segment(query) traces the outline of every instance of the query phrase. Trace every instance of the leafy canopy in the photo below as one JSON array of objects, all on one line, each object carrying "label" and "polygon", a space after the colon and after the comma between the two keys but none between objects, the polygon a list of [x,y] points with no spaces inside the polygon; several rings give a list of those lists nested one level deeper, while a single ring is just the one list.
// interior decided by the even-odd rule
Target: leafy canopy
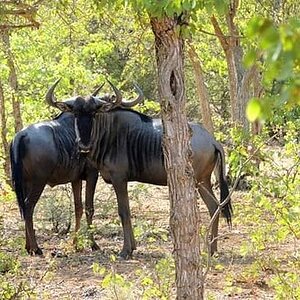
[{"label": "leafy canopy", "polygon": [[271,108],[283,106],[288,110],[300,104],[300,21],[295,18],[290,19],[289,21],[276,27],[274,23],[267,18],[259,17],[254,17],[249,24],[247,33],[249,38],[257,44],[257,48],[249,51],[245,58],[245,63],[248,67],[254,64],[259,64],[263,71],[263,83],[267,89],[271,90],[270,95],[265,98],[263,102],[253,98],[249,103],[247,110],[247,115],[250,121],[254,121],[255,119],[268,117],[268,111],[271,111]]},{"label": "leafy canopy", "polygon": [[96,1],[98,6],[103,4],[108,6],[115,5],[123,5],[127,6],[131,5],[137,12],[141,12],[145,11],[149,16],[154,17],[161,17],[166,16],[171,17],[175,15],[179,15],[186,12],[191,13],[195,12],[200,9],[206,9],[210,14],[214,9],[219,13],[223,13],[228,9],[229,0],[159,0],[161,1],[153,0],[124,0],[120,1],[116,0],[115,1],[105,0],[100,1]]}]

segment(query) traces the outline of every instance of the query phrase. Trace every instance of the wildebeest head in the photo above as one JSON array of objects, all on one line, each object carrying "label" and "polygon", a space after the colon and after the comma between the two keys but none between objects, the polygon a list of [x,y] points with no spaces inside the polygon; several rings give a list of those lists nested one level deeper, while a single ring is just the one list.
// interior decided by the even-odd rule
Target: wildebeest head
[{"label": "wildebeest head", "polygon": [[79,96],[63,101],[57,101],[54,92],[55,89],[60,80],[57,80],[49,89],[46,95],[46,102],[50,105],[64,112],[69,112],[74,114],[75,119],[74,124],[76,136],[76,141],[80,150],[80,152],[85,153],[89,152],[92,146],[91,138],[94,118],[97,113],[103,112],[107,112],[117,107],[124,107],[129,108],[139,103],[143,100],[143,94],[140,88],[136,85],[134,85],[138,93],[138,97],[134,100],[129,102],[127,101],[123,101],[121,92],[109,81],[108,81],[114,91],[115,95],[106,95],[102,97],[97,97],[97,95],[103,86],[103,84],[99,87],[89,96],[84,98]]}]

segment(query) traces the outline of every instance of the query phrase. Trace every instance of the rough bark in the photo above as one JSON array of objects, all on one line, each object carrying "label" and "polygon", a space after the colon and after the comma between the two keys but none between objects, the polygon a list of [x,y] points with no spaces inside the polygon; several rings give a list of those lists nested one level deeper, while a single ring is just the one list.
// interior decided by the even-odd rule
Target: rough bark
[{"label": "rough bark", "polygon": [[13,116],[15,121],[14,124],[15,129],[15,133],[19,131],[23,128],[23,124],[21,116],[20,103],[17,98],[18,87],[17,76],[14,60],[12,50],[11,52],[10,39],[9,33],[6,29],[1,34],[4,51],[6,56],[7,64],[9,68],[9,83],[11,90],[11,98],[13,110]]},{"label": "rough bark", "polygon": [[238,85],[237,80],[237,76],[235,68],[234,57],[233,52],[231,48],[232,43],[229,42],[229,38],[224,35],[221,29],[217,20],[214,16],[212,16],[211,21],[214,27],[215,33],[217,36],[219,40],[224,51],[228,68],[229,82],[229,89],[231,105],[231,116],[233,121],[235,121],[235,109],[237,105],[237,87]]},{"label": "rough bark", "polygon": [[166,168],[167,174],[170,199],[170,227],[174,245],[174,255],[176,270],[177,299],[203,299],[203,282],[200,257],[199,214],[197,205],[191,160],[190,135],[185,110],[185,94],[183,70],[183,39],[179,37],[176,28],[179,24],[176,18],[165,17],[161,19],[151,18],[151,24],[155,39],[156,52],[158,72],[158,86],[161,103],[161,111],[164,131],[163,144],[165,159],[164,163]]},{"label": "rough bark", "polygon": [[211,112],[209,104],[209,97],[208,92],[206,87],[202,68],[200,62],[200,60],[197,54],[195,49],[191,43],[189,47],[188,53],[194,70],[196,86],[199,99],[200,103],[201,112],[202,120],[203,124],[208,131],[212,134],[214,134],[214,129],[212,120],[211,116]]},{"label": "rough bark", "polygon": [[234,123],[242,125],[246,131],[249,127],[249,123],[245,116],[246,105],[250,97],[249,91],[252,80],[248,80],[249,74],[253,72],[250,70],[245,70],[243,66],[243,48],[242,48],[239,34],[239,30],[234,20],[239,4],[239,0],[231,0],[229,10],[226,16],[226,19],[229,35],[225,36],[215,16],[210,17],[214,28],[215,33],[219,40],[224,51],[228,67],[229,81],[229,86],[231,105],[231,116]]},{"label": "rough bark", "polygon": [[8,129],[7,131],[6,114],[3,88],[1,80],[0,82],[0,111],[1,117],[0,115],[1,125],[1,140],[3,149],[4,163],[4,170],[7,181],[9,177],[10,179],[10,171],[9,152],[9,144],[7,139],[7,135]]}]

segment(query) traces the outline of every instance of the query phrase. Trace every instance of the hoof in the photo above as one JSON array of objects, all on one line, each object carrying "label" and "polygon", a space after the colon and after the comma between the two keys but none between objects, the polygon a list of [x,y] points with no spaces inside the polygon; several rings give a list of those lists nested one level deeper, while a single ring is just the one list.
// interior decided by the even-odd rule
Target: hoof
[{"label": "hoof", "polygon": [[51,253],[51,256],[57,258],[67,257],[68,256],[61,251],[57,250],[53,250]]},{"label": "hoof", "polygon": [[131,258],[132,258],[132,254],[133,250],[129,251],[130,250],[122,250],[120,254],[119,253],[119,258],[122,260],[127,260]]},{"label": "hoof", "polygon": [[218,254],[218,253],[217,249],[212,250],[212,248],[209,253],[212,258],[214,256],[215,258]]},{"label": "hoof", "polygon": [[98,243],[94,242],[93,243],[91,247],[92,251],[96,251],[100,250],[100,247],[96,244]]},{"label": "hoof", "polygon": [[39,247],[35,249],[27,249],[28,254],[32,256],[36,256],[35,255],[39,256],[43,256],[43,252],[42,251]]}]

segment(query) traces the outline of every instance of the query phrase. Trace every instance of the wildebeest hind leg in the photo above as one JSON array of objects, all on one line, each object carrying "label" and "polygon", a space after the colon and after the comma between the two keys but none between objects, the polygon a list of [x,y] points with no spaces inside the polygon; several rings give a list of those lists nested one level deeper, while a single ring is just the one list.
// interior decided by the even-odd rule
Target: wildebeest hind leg
[{"label": "wildebeest hind leg", "polygon": [[45,184],[37,186],[39,185],[32,186],[29,190],[28,196],[25,201],[25,208],[24,215],[25,223],[26,241],[26,245],[25,247],[28,253],[32,255],[41,255],[43,254],[41,249],[39,248],[36,240],[35,233],[33,226],[33,214],[35,206],[45,186]]},{"label": "wildebeest hind leg", "polygon": [[[208,179],[198,184],[198,188],[202,198],[206,205],[209,211],[210,217],[212,218],[214,214],[218,207],[217,200],[214,195],[211,186],[210,179]],[[211,244],[209,248],[210,252],[211,255],[215,253],[217,250],[218,225],[219,223],[219,217],[218,215],[212,225],[211,234]]]},{"label": "wildebeest hind leg", "polygon": [[128,197],[127,182],[125,181],[112,181],[116,193],[118,205],[118,212],[122,222],[124,237],[124,242],[122,252],[121,250],[120,256],[125,259],[131,257],[133,250],[137,249],[136,248],[136,245],[132,228],[130,210]]}]

